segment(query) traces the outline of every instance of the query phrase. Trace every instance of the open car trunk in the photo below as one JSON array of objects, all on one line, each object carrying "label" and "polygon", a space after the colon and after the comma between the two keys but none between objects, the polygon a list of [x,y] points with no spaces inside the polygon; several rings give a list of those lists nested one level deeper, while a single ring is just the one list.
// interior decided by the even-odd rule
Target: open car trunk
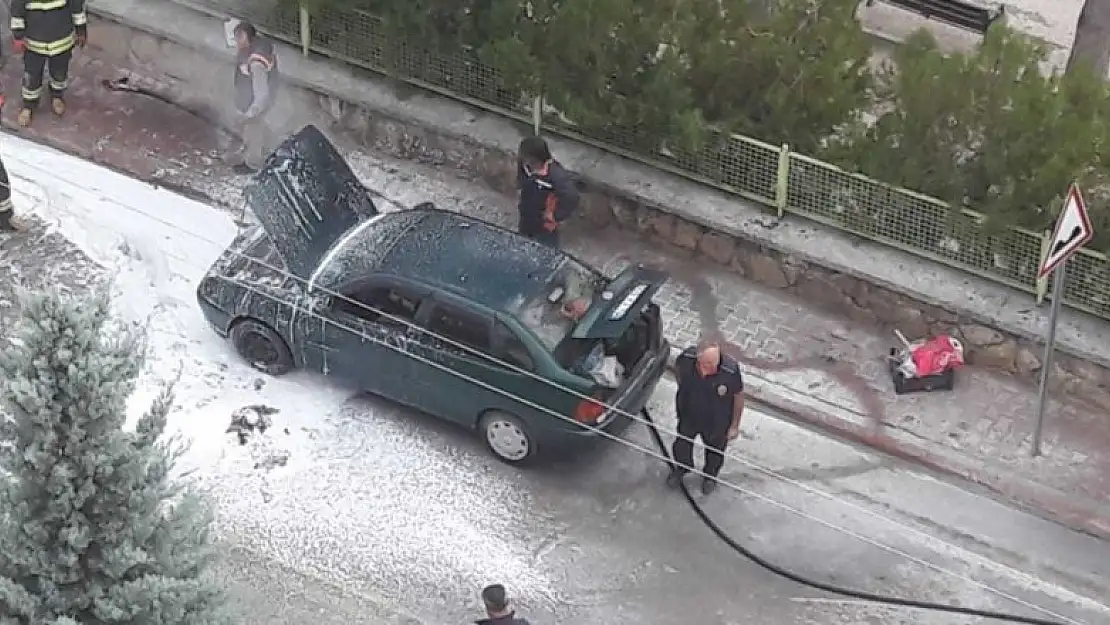
[{"label": "open car trunk", "polygon": [[647,357],[656,353],[662,345],[661,316],[659,306],[650,300],[666,280],[665,273],[638,267],[628,269],[610,283],[597,295],[571,333],[556,350],[556,358],[567,370],[597,384],[599,399],[609,399],[620,395],[635,379]]}]

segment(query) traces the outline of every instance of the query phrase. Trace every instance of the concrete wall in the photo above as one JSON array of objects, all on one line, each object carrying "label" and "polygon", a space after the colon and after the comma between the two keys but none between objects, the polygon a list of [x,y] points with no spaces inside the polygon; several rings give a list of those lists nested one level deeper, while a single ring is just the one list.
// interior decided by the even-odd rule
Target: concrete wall
[{"label": "concrete wall", "polygon": [[[950,331],[964,339],[973,362],[1034,380],[1040,368],[1040,348],[1032,342],[1042,334],[1045,312],[1034,307],[1032,296],[798,219],[777,220],[759,208],[730,196],[578,143],[556,139],[552,147],[569,168],[582,174],[587,188],[578,227],[614,227],[636,231],[649,245],[670,245],[696,252],[759,283],[797,294],[809,303],[869,325],[898,328],[911,337]],[[344,133],[368,149],[448,167],[509,195],[515,191],[515,148],[524,129],[517,123],[318,57],[305,58],[292,48],[281,48],[280,59],[289,86],[276,112],[289,131],[308,121]],[[175,83],[183,90],[197,95],[226,90],[232,52],[226,46],[220,21],[164,0],[96,0],[93,39],[105,59]],[[1069,311],[1060,326],[1061,348],[1068,353],[1056,361],[1054,385],[1110,406],[1110,328],[1105,322]]]}]

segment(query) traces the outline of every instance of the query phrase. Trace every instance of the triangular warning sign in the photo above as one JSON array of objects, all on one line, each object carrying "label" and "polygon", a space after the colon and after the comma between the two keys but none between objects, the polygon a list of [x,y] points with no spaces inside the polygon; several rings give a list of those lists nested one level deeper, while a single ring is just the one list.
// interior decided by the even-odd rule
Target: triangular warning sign
[{"label": "triangular warning sign", "polygon": [[1076,185],[1072,185],[1069,189],[1066,201],[1056,223],[1050,246],[1038,273],[1038,278],[1042,278],[1052,272],[1055,268],[1092,239],[1094,234],[1083,198],[1079,189]]}]

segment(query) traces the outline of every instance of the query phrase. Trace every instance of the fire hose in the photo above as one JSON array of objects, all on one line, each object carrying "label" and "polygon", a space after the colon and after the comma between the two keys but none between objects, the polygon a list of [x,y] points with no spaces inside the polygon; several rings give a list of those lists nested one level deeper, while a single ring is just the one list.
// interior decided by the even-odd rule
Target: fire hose
[{"label": "fire hose", "polygon": [[[742,556],[774,574],[804,586],[825,592],[867,602],[924,610],[944,612],[995,620],[1036,625],[1065,625],[1056,621],[991,611],[890,596],[846,588],[807,578],[786,569],[763,558],[735,540],[709,516],[691,493],[688,486],[684,482],[679,484],[683,495],[699,519],[722,541]],[[674,460],[659,431],[647,407],[641,411],[652,438],[661,455],[666,458],[670,466],[674,466]]]}]

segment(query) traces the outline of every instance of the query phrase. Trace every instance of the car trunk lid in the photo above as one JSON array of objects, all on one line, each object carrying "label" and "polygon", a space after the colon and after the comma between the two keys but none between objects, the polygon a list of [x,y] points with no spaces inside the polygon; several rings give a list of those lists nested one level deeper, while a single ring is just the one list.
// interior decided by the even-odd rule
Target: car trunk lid
[{"label": "car trunk lid", "polygon": [[266,231],[290,272],[302,279],[308,279],[324,256],[355,225],[379,212],[363,186],[344,159],[318,128],[310,124],[282,143],[268,158],[245,193],[247,204]]},{"label": "car trunk lid", "polygon": [[584,315],[578,322],[570,335],[576,339],[618,339],[639,319],[642,312],[667,279],[667,275],[662,271],[636,266],[627,269],[610,282],[603,291],[596,296]]}]

